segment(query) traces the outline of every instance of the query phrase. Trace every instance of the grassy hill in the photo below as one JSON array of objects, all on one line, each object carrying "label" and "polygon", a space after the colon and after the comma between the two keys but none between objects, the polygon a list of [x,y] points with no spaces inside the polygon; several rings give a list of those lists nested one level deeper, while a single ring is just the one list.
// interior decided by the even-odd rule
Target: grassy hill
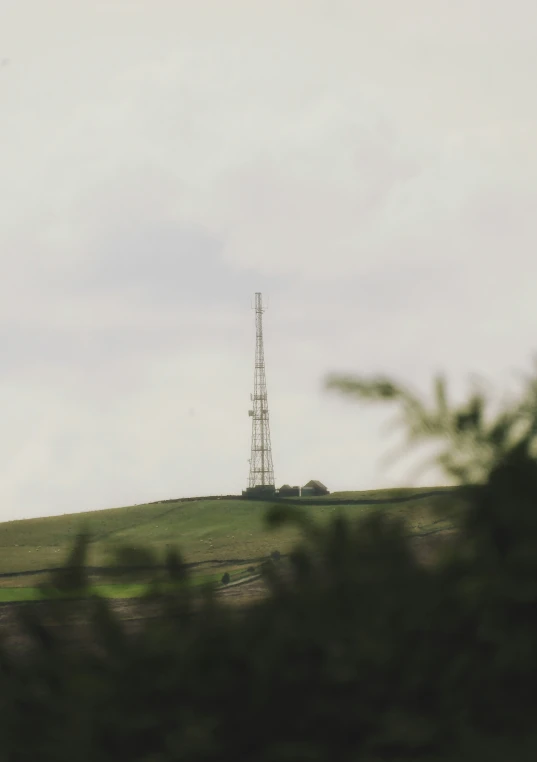
[{"label": "grassy hill", "polygon": [[[46,578],[45,570],[63,565],[77,533],[85,526],[92,536],[88,562],[91,567],[104,567],[111,565],[114,549],[121,543],[133,548],[151,546],[163,563],[167,546],[178,546],[186,562],[194,564],[193,575],[198,582],[220,579],[224,571],[229,571],[233,581],[248,575],[247,570],[278,549],[282,555],[288,552],[298,537],[297,531],[291,527],[269,532],[264,526],[264,517],[269,503],[237,499],[201,500],[172,501],[67,515],[0,523],[0,601],[28,599],[36,596],[35,586]],[[422,535],[448,529],[452,526],[453,512],[463,507],[464,498],[456,488],[438,488],[438,494],[431,495],[432,488],[418,489],[398,489],[337,493],[311,502],[303,507],[319,522],[327,521],[336,511],[355,518],[381,507],[407,519],[410,534]],[[139,586],[112,585],[107,574],[93,568],[95,584],[106,584],[108,588],[100,590],[113,595],[132,594]],[[300,504],[300,500],[294,499],[287,502]]]}]

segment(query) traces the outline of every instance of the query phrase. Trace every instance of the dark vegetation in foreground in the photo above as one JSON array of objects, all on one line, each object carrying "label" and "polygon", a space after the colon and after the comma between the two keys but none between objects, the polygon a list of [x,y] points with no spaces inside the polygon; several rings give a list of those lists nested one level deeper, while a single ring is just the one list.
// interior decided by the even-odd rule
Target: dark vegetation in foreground
[{"label": "dark vegetation in foreground", "polygon": [[[207,587],[202,596],[186,582],[187,570],[177,550],[168,550],[167,579],[153,582],[146,600],[165,616],[149,620],[130,638],[105,599],[82,599],[93,622],[93,649],[70,650],[47,621],[64,616],[62,605],[49,602],[46,616],[31,608],[20,608],[34,646],[20,657],[4,646],[0,652],[0,759],[16,762],[34,759],[44,762],[115,762],[119,759],[149,762],[233,760],[237,762],[425,760],[522,761],[537,759],[537,463],[535,459],[537,381],[530,381],[523,404],[512,405],[491,422],[485,420],[483,398],[475,394],[463,408],[450,412],[440,387],[438,412],[428,413],[406,392],[382,379],[367,383],[345,379],[346,389],[359,396],[399,400],[415,435],[444,437],[448,448],[439,458],[449,476],[475,483],[466,511],[459,518],[459,535],[432,567],[417,562],[403,520],[378,511],[354,522],[340,514],[323,526],[311,521],[305,509],[277,504],[266,515],[271,526],[293,521],[303,532],[282,573],[281,558],[264,568],[270,595],[242,611],[225,606]],[[84,591],[87,536],[79,536],[69,566],[52,579],[49,595]]]}]

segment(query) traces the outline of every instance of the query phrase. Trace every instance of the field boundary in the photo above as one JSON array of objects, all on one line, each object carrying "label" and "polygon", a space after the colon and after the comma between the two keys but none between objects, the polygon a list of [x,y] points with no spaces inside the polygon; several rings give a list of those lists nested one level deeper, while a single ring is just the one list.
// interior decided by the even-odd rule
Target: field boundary
[{"label": "field boundary", "polygon": [[[165,564],[155,564],[157,565],[123,566],[87,566],[83,567],[89,575],[96,574],[104,574],[108,573],[113,574],[143,571],[162,571],[167,568]],[[189,569],[198,568],[204,566],[240,564],[242,565],[260,563],[264,562],[270,557],[264,556],[263,557],[247,558],[214,559],[203,561],[192,562],[181,564],[182,568]],[[12,572],[4,572],[0,573],[0,578],[7,578],[25,576],[29,576],[66,571],[72,571],[79,567],[67,566],[61,566],[31,570],[27,570]]]},{"label": "field boundary", "polygon": [[468,488],[458,487],[448,487],[404,496],[380,498],[363,498],[359,499],[345,498],[281,498],[277,497],[270,500],[263,500],[263,502],[278,502],[296,506],[311,505],[319,506],[330,505],[384,505],[415,501],[418,500],[440,495],[452,495],[457,492],[466,492]]},{"label": "field boundary", "polygon": [[373,498],[332,498],[323,496],[313,497],[281,497],[277,495],[270,497],[263,497],[255,498],[251,496],[235,495],[194,497],[184,498],[171,498],[144,504],[149,505],[202,501],[225,500],[246,500],[258,503],[267,503],[282,502],[286,504],[307,505],[334,505],[338,504],[351,505],[362,505],[389,504],[416,500],[443,494],[452,494],[456,492],[468,491],[469,487],[459,486],[453,486],[434,489],[426,492],[413,493],[409,495],[395,497]]}]

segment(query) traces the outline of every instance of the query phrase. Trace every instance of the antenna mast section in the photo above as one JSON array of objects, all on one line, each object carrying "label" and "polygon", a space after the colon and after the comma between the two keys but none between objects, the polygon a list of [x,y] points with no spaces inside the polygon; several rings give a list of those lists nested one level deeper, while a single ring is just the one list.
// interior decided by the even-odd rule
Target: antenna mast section
[{"label": "antenna mast section", "polygon": [[254,385],[254,394],[250,396],[254,407],[248,412],[252,419],[252,432],[250,470],[248,484],[248,490],[274,492],[274,474],[272,458],[265,370],[262,317],[265,310],[262,299],[262,294],[258,292],[255,295],[255,303],[256,343]]}]

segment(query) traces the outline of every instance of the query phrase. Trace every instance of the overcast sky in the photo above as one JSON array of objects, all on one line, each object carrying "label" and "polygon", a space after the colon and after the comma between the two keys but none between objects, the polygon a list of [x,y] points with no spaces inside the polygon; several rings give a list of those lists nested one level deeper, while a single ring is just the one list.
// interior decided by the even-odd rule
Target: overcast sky
[{"label": "overcast sky", "polygon": [[[265,352],[276,483],[302,484],[315,477],[334,490],[406,485],[415,460],[385,470],[380,461],[403,437],[381,433],[390,409],[365,408],[322,390],[327,373],[387,374],[427,393],[434,373],[445,371],[459,400],[470,373],[479,373],[501,390],[517,369],[527,371],[537,346],[537,5],[532,0],[147,0],[0,0],[0,325],[1,349],[0,520],[113,507],[172,497],[241,492],[248,478],[255,329],[251,302],[257,290],[270,300],[265,317]],[[416,484],[447,483],[434,472]]]}]

